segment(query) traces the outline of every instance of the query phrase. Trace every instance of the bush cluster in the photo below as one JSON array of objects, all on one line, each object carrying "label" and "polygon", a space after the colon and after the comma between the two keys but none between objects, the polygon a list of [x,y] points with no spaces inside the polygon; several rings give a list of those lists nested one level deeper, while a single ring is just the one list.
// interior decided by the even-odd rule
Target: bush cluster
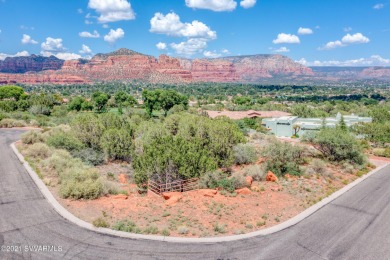
[{"label": "bush cluster", "polygon": [[253,145],[247,144],[239,144],[233,147],[234,155],[234,162],[237,164],[247,164],[255,162],[257,158],[256,151]]},{"label": "bush cluster", "polygon": [[304,161],[304,148],[300,146],[285,142],[275,140],[268,144],[263,151],[263,156],[267,158],[266,165],[266,170],[274,172],[277,176],[282,176],[286,174],[295,175],[301,175],[302,173],[300,166]]},{"label": "bush cluster", "polygon": [[205,117],[184,113],[168,116],[163,123],[157,123],[147,122],[139,126],[135,133],[135,148],[134,157],[135,181],[141,187],[149,178],[162,182],[168,182],[177,179],[184,179],[198,177],[202,176],[206,172],[212,171],[219,167],[223,167],[230,166],[234,159],[234,154],[233,147],[239,143],[245,141],[244,137],[236,125],[228,120],[222,119],[213,120]]},{"label": "bush cluster", "polygon": [[342,161],[348,161],[355,164],[359,165],[363,165],[366,160],[364,154],[360,145],[356,138],[349,132],[337,127],[338,128],[324,128],[319,131],[314,137],[313,142],[317,149],[322,153],[324,157],[331,161],[339,162]]}]

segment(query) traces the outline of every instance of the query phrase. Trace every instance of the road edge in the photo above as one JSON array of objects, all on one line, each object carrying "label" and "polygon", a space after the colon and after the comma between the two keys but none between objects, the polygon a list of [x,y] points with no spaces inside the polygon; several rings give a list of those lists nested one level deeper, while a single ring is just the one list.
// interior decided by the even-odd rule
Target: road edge
[{"label": "road edge", "polygon": [[323,207],[339,197],[371,176],[389,165],[390,163],[385,164],[375,169],[327,197],[302,212],[294,217],[284,222],[272,227],[265,229],[244,234],[220,237],[200,238],[190,238],[174,237],[158,236],[137,234],[113,230],[106,228],[98,228],[89,223],[78,218],[71,213],[58,202],[44,183],[38,176],[16,147],[14,141],[10,146],[15,154],[23,165],[30,176],[40,191],[52,206],[58,214],[68,221],[81,227],[98,233],[125,238],[144,240],[149,240],[180,243],[213,243],[233,241],[268,235],[281,231],[297,224],[311,215]]}]

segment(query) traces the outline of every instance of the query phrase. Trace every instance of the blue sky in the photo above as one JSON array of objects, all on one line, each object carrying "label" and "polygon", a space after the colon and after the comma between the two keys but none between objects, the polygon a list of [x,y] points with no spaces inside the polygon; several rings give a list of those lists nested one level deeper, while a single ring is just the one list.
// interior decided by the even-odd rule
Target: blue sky
[{"label": "blue sky", "polygon": [[88,58],[97,53],[106,53],[123,47],[147,54],[156,56],[163,54],[193,58],[256,54],[283,54],[306,65],[315,65],[362,66],[377,65],[390,66],[390,0],[244,0],[33,0],[0,0],[0,60],[8,56],[33,54],[52,55],[65,59],[84,57]]}]

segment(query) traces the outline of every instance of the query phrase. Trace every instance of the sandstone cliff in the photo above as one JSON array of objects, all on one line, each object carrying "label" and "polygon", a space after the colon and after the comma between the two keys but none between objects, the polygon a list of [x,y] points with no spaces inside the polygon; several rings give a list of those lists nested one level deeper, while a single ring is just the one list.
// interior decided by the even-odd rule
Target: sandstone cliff
[{"label": "sandstone cliff", "polygon": [[[111,53],[95,55],[91,60],[78,60],[62,61],[52,57],[46,58],[38,56],[23,57],[21,64],[16,58],[11,58],[12,62],[6,60],[2,63],[6,73],[33,71],[42,73],[17,75],[13,74],[2,74],[0,79],[4,82],[15,82],[36,84],[44,82],[53,83],[73,83],[117,80],[122,81],[141,80],[158,83],[193,82],[258,82],[262,79],[283,76],[295,77],[313,75],[312,70],[282,55],[261,55],[230,57],[215,59],[198,59],[192,60],[161,55],[158,59],[152,56],[146,55],[126,49],[120,49]],[[41,59],[41,63],[36,64],[28,61]]]},{"label": "sandstone cliff", "polygon": [[3,61],[0,60],[0,72],[9,73],[24,73],[32,71],[37,72],[48,70],[60,70],[63,65],[64,61],[59,59],[54,56],[46,57],[34,55],[23,57],[8,57]]}]

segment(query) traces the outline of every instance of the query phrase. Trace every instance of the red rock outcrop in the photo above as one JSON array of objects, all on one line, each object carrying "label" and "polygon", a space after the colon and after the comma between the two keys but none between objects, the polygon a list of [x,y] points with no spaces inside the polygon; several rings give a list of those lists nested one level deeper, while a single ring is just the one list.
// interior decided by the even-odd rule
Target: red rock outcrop
[{"label": "red rock outcrop", "polygon": [[271,171],[270,170],[267,174],[266,179],[266,181],[272,182],[276,182],[278,181],[278,177]]},{"label": "red rock outcrop", "polygon": [[30,73],[20,74],[0,73],[0,84],[12,84],[16,83],[35,84],[42,84],[46,83],[55,84],[69,84],[90,83],[87,79],[74,75],[68,74],[55,74],[54,72],[48,73]]},{"label": "red rock outcrop", "polygon": [[55,56],[46,57],[34,55],[29,56],[17,57],[8,57],[3,61],[0,60],[0,72],[7,73],[16,73],[37,72],[47,70],[60,70],[63,65],[64,61],[55,57]]},{"label": "red rock outcrop", "polygon": [[[155,57],[141,54],[127,49],[120,49],[114,52],[106,54],[97,54],[90,60],[72,60],[58,63],[58,59],[54,57],[47,58],[38,56],[23,57],[25,65],[29,59],[37,60],[42,59],[42,64],[28,66],[28,70],[41,71],[40,73],[15,75],[11,74],[2,74],[0,78],[1,83],[23,83],[38,84],[45,83],[60,84],[83,83],[99,81],[121,81],[142,80],[150,82],[161,83],[192,82],[256,82],[263,78],[269,78],[280,75],[285,76],[313,75],[312,70],[299,64],[286,57],[279,55],[261,55],[230,57],[214,59],[201,59],[191,60],[187,59],[170,57],[166,55],[161,55],[157,60]],[[18,67],[10,64],[8,71],[24,71],[19,69],[22,65]],[[44,71],[48,69],[54,69],[57,71]],[[62,69],[58,69],[60,64]]]},{"label": "red rock outcrop", "polygon": [[217,60],[208,60],[204,59],[198,60],[199,59],[192,61],[192,66],[191,70],[194,81],[211,82],[233,82],[241,80],[236,71],[236,69],[233,63],[229,61],[216,59]]},{"label": "red rock outcrop", "polygon": [[390,68],[377,67],[373,67],[371,68],[367,68],[363,70],[363,71],[359,73],[359,77],[366,78],[390,78]]},{"label": "red rock outcrop", "polygon": [[271,78],[275,76],[301,76],[314,75],[313,71],[309,68],[302,65],[292,60],[287,57],[280,55],[252,55],[248,56],[239,56],[222,58],[225,60],[230,61],[234,64],[237,74],[241,76],[241,80],[252,82],[256,82],[262,78]]}]

